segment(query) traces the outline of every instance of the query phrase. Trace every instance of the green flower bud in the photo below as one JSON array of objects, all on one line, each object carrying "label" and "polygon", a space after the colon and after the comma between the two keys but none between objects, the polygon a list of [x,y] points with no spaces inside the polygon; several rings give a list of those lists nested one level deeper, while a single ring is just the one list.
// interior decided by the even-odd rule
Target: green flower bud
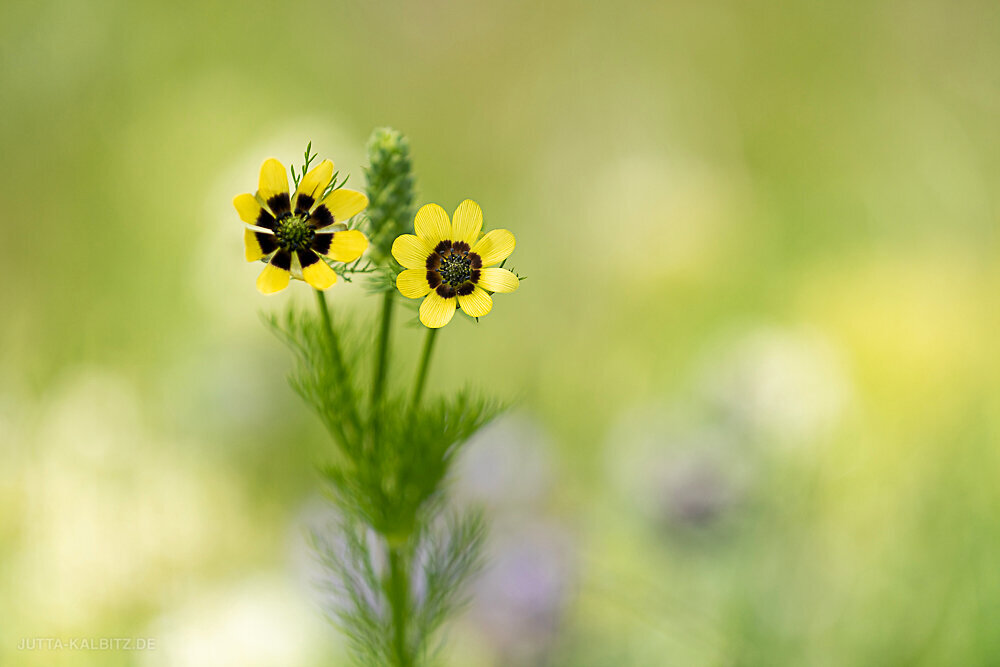
[{"label": "green flower bud", "polygon": [[390,128],[376,128],[372,133],[368,142],[369,166],[366,170],[367,182],[367,193],[370,201],[367,211],[369,223],[368,235],[371,242],[371,251],[377,262],[381,263],[389,259],[392,244],[395,238],[409,230],[413,215],[414,187],[408,141],[404,135]]}]

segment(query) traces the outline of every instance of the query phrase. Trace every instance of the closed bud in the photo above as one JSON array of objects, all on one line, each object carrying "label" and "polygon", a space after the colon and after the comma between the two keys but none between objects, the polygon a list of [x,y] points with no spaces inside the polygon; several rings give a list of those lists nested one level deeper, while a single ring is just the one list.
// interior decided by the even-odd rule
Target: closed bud
[{"label": "closed bud", "polygon": [[369,166],[366,171],[367,179],[367,191],[370,203],[367,212],[369,227],[368,231],[371,242],[371,250],[377,262],[381,263],[389,258],[393,240],[407,230],[413,218],[414,182],[412,174],[408,140],[399,132],[390,128],[375,128],[368,141]]}]

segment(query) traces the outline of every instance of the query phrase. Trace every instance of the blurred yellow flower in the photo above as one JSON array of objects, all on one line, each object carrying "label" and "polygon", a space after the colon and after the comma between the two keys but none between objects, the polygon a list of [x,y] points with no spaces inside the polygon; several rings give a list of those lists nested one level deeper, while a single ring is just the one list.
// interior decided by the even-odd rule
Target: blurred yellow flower
[{"label": "blurred yellow flower", "polygon": [[234,198],[233,203],[241,219],[248,225],[244,233],[246,259],[250,262],[269,257],[268,264],[255,283],[260,293],[269,294],[284,290],[293,274],[319,290],[325,290],[337,282],[337,274],[321,256],[342,262],[350,262],[359,258],[368,246],[368,239],[358,230],[347,230],[345,221],[364,210],[368,204],[367,195],[353,190],[335,189],[319,202],[333,178],[334,164],[326,159],[304,175],[293,197],[289,196],[289,185],[285,167],[277,159],[269,158],[261,166],[257,194],[241,194]]},{"label": "blurred yellow flower", "polygon": [[491,292],[514,292],[519,286],[519,278],[509,270],[492,266],[505,260],[515,249],[515,238],[510,231],[501,228],[482,235],[482,210],[476,202],[466,199],[457,208],[451,222],[443,208],[436,204],[425,205],[417,212],[414,223],[416,234],[402,234],[393,243],[392,254],[405,269],[397,278],[397,287],[406,298],[426,297],[419,309],[420,321],[429,328],[443,328],[452,318],[458,305],[471,317],[481,317],[489,313],[492,307]]}]

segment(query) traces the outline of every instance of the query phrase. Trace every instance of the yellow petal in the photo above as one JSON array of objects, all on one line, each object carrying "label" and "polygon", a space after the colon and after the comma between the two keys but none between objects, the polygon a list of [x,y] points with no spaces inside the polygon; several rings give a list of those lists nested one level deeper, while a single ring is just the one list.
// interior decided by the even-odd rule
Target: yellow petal
[{"label": "yellow petal", "polygon": [[413,299],[425,296],[431,289],[426,277],[427,273],[424,269],[408,269],[401,272],[398,276],[396,282],[397,287],[403,296]]},{"label": "yellow petal", "polygon": [[351,262],[359,258],[368,247],[368,240],[363,233],[357,230],[348,230],[334,233],[332,239],[327,255],[336,261],[345,262]]},{"label": "yellow petal", "polygon": [[323,259],[302,268],[303,279],[310,285],[316,289],[321,290],[327,289],[335,284],[338,278],[336,273]]},{"label": "yellow petal", "polygon": [[259,276],[256,282],[257,289],[263,294],[271,294],[285,289],[289,283],[290,279],[290,274],[288,270],[279,268],[269,263],[264,270]]},{"label": "yellow petal", "polygon": [[410,234],[405,234],[398,237],[393,243],[391,250],[393,257],[403,266],[408,269],[416,269],[425,268],[428,257],[433,253],[433,247],[425,240]]},{"label": "yellow petal", "polygon": [[241,194],[234,198],[233,203],[241,220],[246,223],[251,224],[256,224],[262,208],[252,194]]},{"label": "yellow petal", "polygon": [[451,234],[451,226],[447,214],[443,208],[436,204],[427,204],[420,208],[415,217],[414,226],[417,236],[429,242],[432,248],[437,245],[440,241],[449,239]]},{"label": "yellow petal", "polygon": [[326,188],[329,184],[333,174],[334,168],[333,162],[329,160],[324,160],[311,170],[302,178],[296,191],[296,199],[294,208],[298,208],[298,199],[300,195],[305,195],[313,200],[303,207],[307,211],[313,207]]},{"label": "yellow petal", "polygon": [[258,192],[261,200],[267,203],[275,196],[283,194],[287,195],[289,192],[288,180],[286,171],[281,162],[273,158],[269,158],[262,164],[260,172]]},{"label": "yellow petal", "polygon": [[257,240],[255,232],[249,229],[245,229],[244,233],[245,255],[246,261],[251,262],[256,261],[264,257],[264,253]]},{"label": "yellow petal", "polygon": [[510,231],[503,229],[497,229],[489,232],[472,247],[472,252],[476,253],[481,257],[484,267],[500,263],[512,253],[515,247],[515,238]]},{"label": "yellow petal", "polygon": [[491,311],[493,303],[492,298],[482,289],[475,287],[470,295],[458,295],[458,302],[464,312],[473,317],[483,317]]},{"label": "yellow petal", "polygon": [[519,287],[519,280],[515,274],[506,269],[493,267],[494,268],[485,268],[480,270],[480,278],[476,284],[480,287],[491,292],[506,293],[513,292]]},{"label": "yellow petal", "polygon": [[477,240],[481,231],[483,222],[483,215],[480,206],[470,199],[465,199],[456,210],[453,217],[451,239],[455,241],[463,241],[472,246]]},{"label": "yellow petal", "polygon": [[368,199],[365,194],[357,191],[345,189],[336,189],[322,202],[333,216],[335,222],[344,222],[365,209],[368,204]]},{"label": "yellow petal", "polygon": [[454,315],[456,308],[456,300],[453,298],[446,299],[438,295],[436,291],[431,291],[424,300],[421,305],[419,311],[419,319],[426,327],[435,329],[440,328],[448,324]]}]

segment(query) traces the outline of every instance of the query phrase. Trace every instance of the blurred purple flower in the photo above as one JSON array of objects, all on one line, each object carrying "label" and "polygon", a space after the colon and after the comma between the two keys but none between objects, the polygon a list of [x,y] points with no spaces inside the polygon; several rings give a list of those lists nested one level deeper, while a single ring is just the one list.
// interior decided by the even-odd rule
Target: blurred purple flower
[{"label": "blurred purple flower", "polygon": [[607,446],[607,460],[614,487],[627,502],[654,523],[673,526],[708,524],[720,517],[743,497],[751,469],[746,449],[736,436],[727,429],[698,424],[686,425],[677,417],[672,416],[662,403],[654,403],[635,407],[623,414],[609,435]]},{"label": "blurred purple flower", "polygon": [[478,433],[466,444],[456,464],[455,495],[458,504],[477,502],[485,504],[492,510],[502,509],[513,510],[539,503],[552,484],[552,468],[549,456],[551,444],[539,425],[531,418],[522,414],[514,414],[501,418]]},{"label": "blurred purple flower", "polygon": [[479,632],[492,646],[500,658],[499,664],[532,664],[544,656],[551,646],[562,622],[576,575],[573,555],[573,541],[565,527],[553,521],[538,520],[526,522],[522,519],[505,528],[496,528],[488,546],[487,567],[474,586],[474,596],[469,615]]}]

